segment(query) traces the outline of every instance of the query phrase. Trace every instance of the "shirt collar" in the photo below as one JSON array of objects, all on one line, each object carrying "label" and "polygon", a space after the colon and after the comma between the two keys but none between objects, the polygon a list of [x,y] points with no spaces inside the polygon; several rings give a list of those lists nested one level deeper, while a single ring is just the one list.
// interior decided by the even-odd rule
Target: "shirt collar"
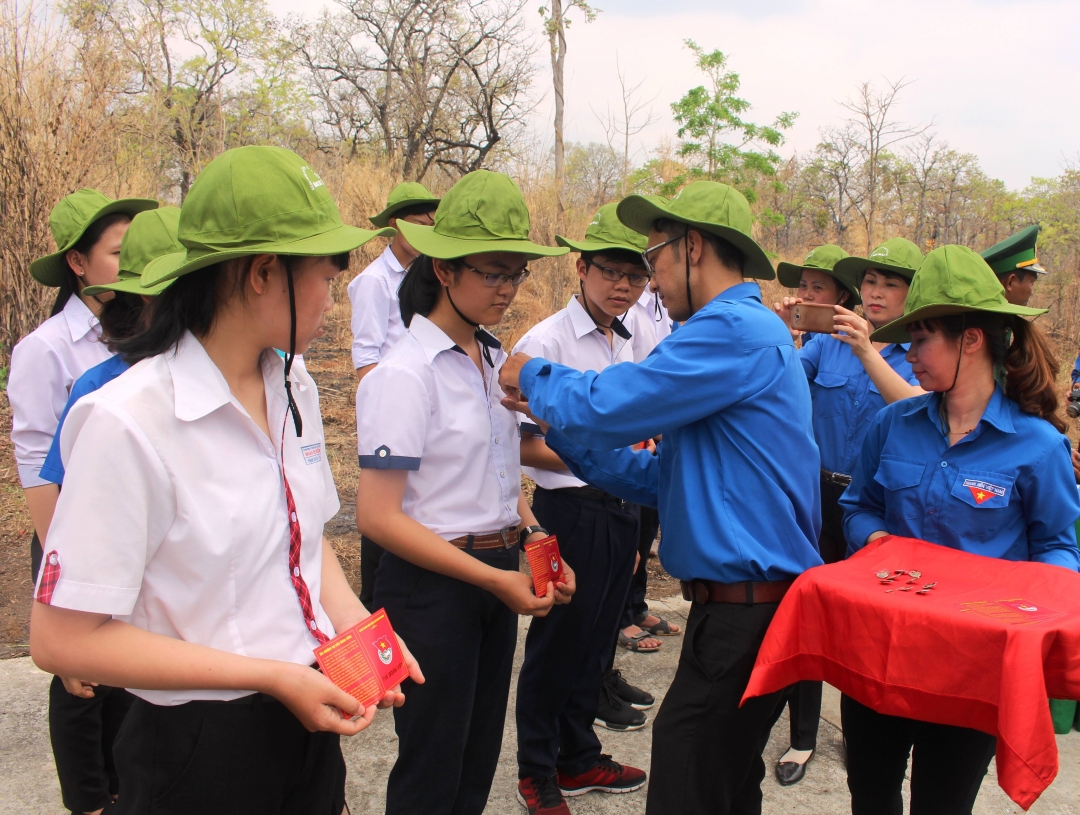
[{"label": "shirt collar", "polygon": [[[571,296],[567,308],[575,333],[576,338],[580,339],[595,331],[601,331],[598,325],[586,310],[577,296]],[[614,318],[611,327],[614,334],[625,340],[631,339],[632,335],[619,318]]]},{"label": "shirt collar", "polygon": [[390,271],[398,273],[404,273],[405,269],[399,261],[397,257],[392,250],[391,246],[388,244],[383,252],[382,259],[384,263]]},{"label": "shirt collar", "polygon": [[72,294],[62,310],[73,343],[81,339],[92,330],[96,329],[99,323],[98,319],[81,298],[76,294]]},{"label": "shirt collar", "polygon": [[[1004,433],[1016,433],[1010,405],[1000,386],[995,384],[995,389],[979,423],[986,422]],[[921,410],[925,411],[929,420],[940,429],[940,410],[942,393],[931,393],[923,400],[916,398],[910,401],[917,403],[907,408],[902,414],[909,417]]]},{"label": "shirt collar", "polygon": [[[436,356],[443,351],[452,350],[462,351],[445,332],[424,316],[417,314],[412,319],[409,330],[420,343],[430,364]],[[502,349],[501,342],[483,328],[477,328],[475,335],[478,342],[490,348]]]}]

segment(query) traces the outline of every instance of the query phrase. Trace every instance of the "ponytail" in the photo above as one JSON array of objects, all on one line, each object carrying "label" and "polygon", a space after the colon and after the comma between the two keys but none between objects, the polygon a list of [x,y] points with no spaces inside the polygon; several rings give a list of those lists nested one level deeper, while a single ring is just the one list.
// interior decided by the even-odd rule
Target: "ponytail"
[{"label": "ponytail", "polygon": [[1045,336],[1038,327],[1017,316],[1011,323],[1013,339],[1004,358],[1005,378],[1005,394],[1016,402],[1023,412],[1045,419],[1061,433],[1065,433],[1067,427],[1059,414],[1059,400],[1056,384],[1058,362],[1050,345]]},{"label": "ponytail", "polygon": [[[405,326],[409,328],[414,315],[428,316],[438,303],[443,287],[435,273],[432,258],[420,254],[411,264],[399,288],[399,303],[402,320]],[[448,261],[444,260],[443,263],[455,270],[459,265],[456,260]]]},{"label": "ponytail", "polygon": [[146,310],[149,306],[140,295],[127,292],[116,292],[113,298],[103,304],[99,317],[103,340],[111,351],[116,352],[116,343],[135,334],[143,327]]}]

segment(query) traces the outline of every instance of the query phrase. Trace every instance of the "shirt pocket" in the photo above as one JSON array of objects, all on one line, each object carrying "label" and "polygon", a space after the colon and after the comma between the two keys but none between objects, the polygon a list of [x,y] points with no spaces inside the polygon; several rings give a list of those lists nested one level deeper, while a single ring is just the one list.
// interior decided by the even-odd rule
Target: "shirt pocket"
[{"label": "shirt pocket", "polygon": [[909,520],[920,516],[919,492],[918,487],[922,480],[926,467],[926,462],[902,459],[890,456],[882,456],[873,479],[884,488],[885,518],[887,524],[892,527],[892,521]]},{"label": "shirt pocket", "polygon": [[849,381],[849,376],[826,370],[819,370],[813,381],[816,386],[813,390],[813,409],[818,418],[827,418],[845,413],[844,407],[846,388]]},{"label": "shirt pocket", "polygon": [[951,487],[943,522],[963,539],[984,542],[1012,526],[1021,510],[1019,503],[1012,504],[1015,477],[994,472],[960,469]]}]

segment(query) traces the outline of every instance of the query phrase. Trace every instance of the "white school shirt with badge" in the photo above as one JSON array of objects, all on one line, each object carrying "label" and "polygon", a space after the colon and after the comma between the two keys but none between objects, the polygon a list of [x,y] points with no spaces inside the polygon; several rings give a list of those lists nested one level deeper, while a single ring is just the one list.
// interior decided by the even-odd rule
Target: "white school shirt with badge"
[{"label": "white school shirt with badge", "polygon": [[[326,455],[317,386],[303,367],[293,367],[293,395],[303,418],[303,436],[297,439],[283,384],[283,360],[270,348],[261,357],[267,407],[269,439],[231,393],[224,377],[196,338],[187,332],[175,350],[145,360],[73,406],[61,432],[61,451],[67,474],[48,536],[46,562],[58,561],[59,575],[49,604],[79,611],[108,614],[147,631],[241,655],[311,665],[318,643],[305,621],[289,570],[290,532],[279,448],[284,427],[284,462],[302,534],[299,569],[309,589],[317,627],[331,638],[336,634],[320,603],[323,525],[339,511],[339,501]],[[197,699],[228,700],[251,694],[242,690],[128,690],[152,704],[174,705]]]},{"label": "white school shirt with badge", "polygon": [[520,491],[520,455],[516,415],[500,404],[504,394],[498,384],[498,373],[507,356],[496,339],[481,328],[476,334],[482,348],[483,376],[471,358],[444,332],[424,316],[415,315],[405,336],[358,386],[356,402],[360,468],[407,470],[402,511],[447,541],[470,534],[489,534],[521,523],[517,508]]},{"label": "white school shirt with badge", "polygon": [[379,362],[386,354],[407,332],[401,318],[398,291],[406,272],[388,244],[383,253],[350,282],[347,289],[352,308],[351,327],[353,336],[352,357],[354,368],[359,368]]},{"label": "white school shirt with badge", "polygon": [[[600,372],[610,365],[635,360],[635,337],[624,323],[613,324],[614,332],[611,343],[582,305],[577,296],[573,296],[566,307],[533,327],[518,342],[512,352],[546,359],[582,371]],[[523,472],[544,489],[554,489],[585,486],[584,482],[572,475],[569,470],[556,471],[523,466]],[[542,437],[541,429],[526,418],[521,418],[521,430]]]},{"label": "white school shirt with badge", "polygon": [[112,354],[102,340],[99,321],[80,297],[72,295],[59,313],[48,319],[12,349],[7,395],[12,408],[12,443],[21,484],[25,489],[53,483],[40,478],[39,473],[50,448],[73,383],[87,370],[110,358]]}]

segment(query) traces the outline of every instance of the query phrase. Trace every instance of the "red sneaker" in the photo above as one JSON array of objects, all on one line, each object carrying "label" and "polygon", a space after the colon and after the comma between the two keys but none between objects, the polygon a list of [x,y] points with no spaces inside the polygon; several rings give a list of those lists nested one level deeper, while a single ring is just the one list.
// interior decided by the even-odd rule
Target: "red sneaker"
[{"label": "red sneaker", "polygon": [[570,815],[570,811],[554,778],[550,777],[541,779],[527,778],[519,780],[517,799],[527,810],[530,815]]},{"label": "red sneaker", "polygon": [[573,796],[580,795],[590,791],[598,791],[610,793],[624,793],[638,790],[645,784],[646,774],[643,770],[618,764],[608,755],[602,753],[598,764],[590,770],[578,776],[568,776],[560,772],[557,776],[558,786],[565,796]]}]

